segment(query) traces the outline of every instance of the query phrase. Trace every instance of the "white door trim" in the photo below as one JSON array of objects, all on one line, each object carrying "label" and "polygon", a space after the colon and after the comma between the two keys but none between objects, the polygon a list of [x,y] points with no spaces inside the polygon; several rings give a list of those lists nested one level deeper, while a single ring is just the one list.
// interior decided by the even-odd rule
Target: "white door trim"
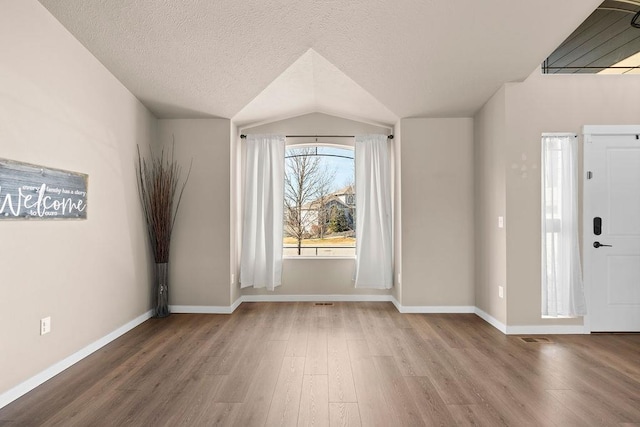
[{"label": "white door trim", "polygon": [[633,135],[640,134],[640,125],[584,125],[583,128],[583,135],[597,135],[601,136],[605,135]]},{"label": "white door trim", "polygon": [[583,281],[588,314],[584,316],[584,328],[587,333],[592,333],[592,328],[589,314],[592,309],[592,302],[591,295],[593,295],[592,271],[591,270],[592,265],[590,245],[592,244],[593,237],[590,233],[590,220],[593,216],[588,192],[586,191],[587,173],[590,167],[588,160],[588,155],[591,149],[592,136],[605,136],[636,135],[637,139],[640,134],[640,125],[583,125],[583,157],[582,180],[583,185],[582,190],[583,198],[582,202],[583,216],[582,245],[583,267]]},{"label": "white door trim", "polygon": [[582,227],[582,259],[583,283],[587,308],[587,313],[583,318],[583,324],[586,332],[591,333],[592,331],[589,312],[590,313],[592,309],[591,288],[592,284],[591,275],[591,252],[588,246],[592,239],[589,233],[589,218],[591,218],[590,200],[586,190],[588,163],[587,158],[590,150],[591,136],[599,126],[583,126],[583,156],[582,179],[582,210],[583,216]]}]

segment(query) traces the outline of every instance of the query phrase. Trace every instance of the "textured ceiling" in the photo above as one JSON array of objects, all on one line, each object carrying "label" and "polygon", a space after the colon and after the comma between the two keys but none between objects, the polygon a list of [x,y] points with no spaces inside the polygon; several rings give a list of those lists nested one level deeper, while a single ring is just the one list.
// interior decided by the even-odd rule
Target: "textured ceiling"
[{"label": "textured ceiling", "polygon": [[45,7],[159,118],[200,117],[224,117],[249,122],[319,111],[389,123],[397,117],[471,116],[504,82],[523,80],[598,6],[601,0],[395,0],[211,0],[39,0]]},{"label": "textured ceiling", "polygon": [[370,94],[311,48],[280,75],[245,107],[234,116],[234,121],[240,126],[247,124],[278,119],[290,116],[292,112],[296,115],[313,112],[320,112],[347,118],[359,119],[381,124],[394,124],[399,118]]}]

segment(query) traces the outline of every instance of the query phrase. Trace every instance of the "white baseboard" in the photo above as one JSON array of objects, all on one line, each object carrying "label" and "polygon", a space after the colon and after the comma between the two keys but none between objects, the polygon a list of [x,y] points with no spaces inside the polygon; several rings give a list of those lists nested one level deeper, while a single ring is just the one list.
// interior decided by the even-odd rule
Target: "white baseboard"
[{"label": "white baseboard", "polygon": [[171,313],[180,314],[230,314],[234,311],[237,306],[201,306],[179,305],[170,305],[169,309]]},{"label": "white baseboard", "polygon": [[493,317],[477,307],[475,307],[475,314],[497,329],[504,334],[507,334],[507,326]]},{"label": "white baseboard", "polygon": [[242,302],[312,302],[316,301],[337,302],[392,302],[399,312],[405,314],[458,314],[471,313],[475,314],[506,335],[529,335],[552,334],[586,334],[590,333],[584,325],[526,325],[508,326],[477,307],[473,306],[402,306],[393,295],[287,295],[261,294],[259,295],[242,295],[230,306],[170,306],[172,313],[193,313],[226,314],[233,313]]},{"label": "white baseboard", "polygon": [[153,311],[149,311],[141,315],[115,330],[71,355],[62,360],[0,395],[0,408],[2,408],[35,388],[53,377],[111,342],[142,323],[152,317]]},{"label": "white baseboard", "polygon": [[551,335],[574,334],[591,334],[584,325],[515,325],[513,326],[507,326],[506,335]]},{"label": "white baseboard", "polygon": [[361,295],[355,294],[343,295],[339,294],[327,295],[291,295],[262,294],[258,295],[244,295],[239,299],[243,302],[327,302],[388,302],[392,301],[392,295]]},{"label": "white baseboard", "polygon": [[456,314],[475,313],[475,307],[471,306],[403,306],[398,304],[397,307],[400,313],[415,314]]},{"label": "white baseboard", "polygon": [[208,314],[231,314],[244,302],[344,302],[392,302],[398,307],[397,301],[390,295],[342,295],[338,294],[328,295],[290,295],[268,294],[262,294],[258,295],[245,295],[241,296],[230,306],[199,306],[177,305],[171,305],[170,308],[171,313]]},{"label": "white baseboard", "polygon": [[394,296],[389,294],[375,295],[349,294],[351,295],[243,295],[240,299],[244,302],[312,302],[316,301],[339,302],[392,302],[400,313],[474,313],[475,307],[471,306],[404,306],[399,303]]},{"label": "white baseboard", "polygon": [[475,310],[475,314],[477,315],[500,331],[506,335],[544,335],[577,334],[588,334],[590,333],[587,327],[583,325],[521,325],[507,326],[482,310],[476,307]]},{"label": "white baseboard", "polygon": [[[315,301],[338,302],[392,302],[400,313],[474,313],[500,331],[507,335],[562,334],[589,334],[588,328],[583,325],[527,325],[507,326],[482,310],[473,306],[402,306],[393,295],[243,295],[230,306],[197,306],[175,305],[169,307],[172,313],[232,314],[242,302],[311,302]],[[152,317],[152,309],[110,333],[36,375],[0,395],[0,409],[71,366]]]},{"label": "white baseboard", "polygon": [[199,306],[177,305],[171,305],[170,308],[171,313],[208,314],[231,314],[244,302],[338,302],[342,301],[349,302],[380,301],[391,301],[391,295],[276,295],[245,295],[241,296],[230,306]]}]

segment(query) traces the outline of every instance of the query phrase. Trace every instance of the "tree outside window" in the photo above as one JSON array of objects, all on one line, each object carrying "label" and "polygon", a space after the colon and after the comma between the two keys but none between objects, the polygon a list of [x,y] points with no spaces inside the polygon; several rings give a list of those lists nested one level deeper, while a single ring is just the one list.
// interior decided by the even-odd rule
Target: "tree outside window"
[{"label": "tree outside window", "polygon": [[285,158],[285,201],[284,236],[283,243],[285,256],[355,256],[355,198],[353,149],[328,146],[312,146],[298,147],[287,147]]}]

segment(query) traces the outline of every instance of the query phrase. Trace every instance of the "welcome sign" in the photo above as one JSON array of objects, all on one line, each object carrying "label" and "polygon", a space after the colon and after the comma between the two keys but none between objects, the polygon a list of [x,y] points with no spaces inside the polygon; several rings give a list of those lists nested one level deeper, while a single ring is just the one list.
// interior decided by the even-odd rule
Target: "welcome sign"
[{"label": "welcome sign", "polygon": [[87,219],[87,185],[88,175],[79,173],[43,167],[4,159],[0,159],[0,220],[7,219]]}]

